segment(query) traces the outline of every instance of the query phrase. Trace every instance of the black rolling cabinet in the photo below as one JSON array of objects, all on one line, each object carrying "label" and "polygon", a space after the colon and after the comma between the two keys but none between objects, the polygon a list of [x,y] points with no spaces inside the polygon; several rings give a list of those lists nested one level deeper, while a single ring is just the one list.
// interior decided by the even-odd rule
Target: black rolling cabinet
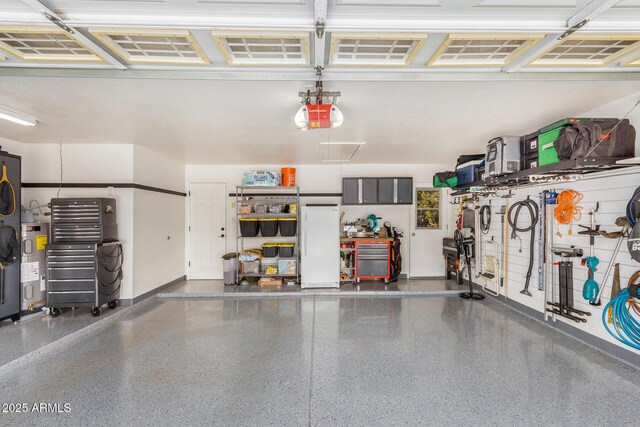
[{"label": "black rolling cabinet", "polygon": [[[21,158],[0,150],[0,175],[7,175],[2,177],[3,185],[7,191],[0,195],[2,208],[0,214],[0,226],[3,230],[2,235],[3,239],[1,243],[3,247],[4,268],[0,272],[2,276],[0,283],[0,320],[9,319],[16,321],[20,319],[21,303],[21,289],[20,274],[21,252],[19,244],[21,240],[21,211],[20,207],[21,193]],[[9,236],[13,241],[13,235],[18,248],[9,243]],[[13,251],[6,250],[9,246],[13,246]]]},{"label": "black rolling cabinet", "polygon": [[52,316],[60,315],[60,308],[73,307],[90,307],[93,316],[101,315],[101,306],[106,304],[111,308],[117,307],[122,276],[123,255],[121,242],[117,240],[116,205],[115,199],[105,198],[69,198],[67,199],[52,199],[52,243],[46,246],[46,274],[47,306]]}]

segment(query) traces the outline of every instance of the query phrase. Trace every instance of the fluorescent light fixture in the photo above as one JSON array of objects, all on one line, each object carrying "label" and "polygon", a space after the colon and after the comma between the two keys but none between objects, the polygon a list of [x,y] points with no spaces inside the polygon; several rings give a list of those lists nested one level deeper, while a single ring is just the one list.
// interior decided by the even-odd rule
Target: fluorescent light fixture
[{"label": "fluorescent light fixture", "polygon": [[4,119],[24,126],[35,126],[37,123],[36,119],[20,113],[15,112],[6,108],[0,107],[0,119]]}]

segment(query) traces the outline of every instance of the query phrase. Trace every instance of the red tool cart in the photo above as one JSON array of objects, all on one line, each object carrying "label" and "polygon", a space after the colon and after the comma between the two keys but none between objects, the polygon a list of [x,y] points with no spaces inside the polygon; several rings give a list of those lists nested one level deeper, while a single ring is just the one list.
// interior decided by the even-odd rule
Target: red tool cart
[{"label": "red tool cart", "polygon": [[360,283],[361,279],[384,279],[385,283],[389,283],[391,267],[391,246],[389,241],[360,242],[356,240],[355,273],[356,283]]}]

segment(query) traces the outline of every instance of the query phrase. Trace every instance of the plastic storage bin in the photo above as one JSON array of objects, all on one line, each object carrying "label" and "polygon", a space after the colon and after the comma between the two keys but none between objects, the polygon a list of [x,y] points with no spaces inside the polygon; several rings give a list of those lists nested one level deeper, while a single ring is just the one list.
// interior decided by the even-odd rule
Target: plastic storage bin
[{"label": "plastic storage bin", "polygon": [[243,214],[249,214],[253,213],[253,205],[243,205],[241,204],[238,209],[238,213]]},{"label": "plastic storage bin", "polygon": [[277,257],[279,252],[279,244],[277,243],[266,243],[262,245],[262,254],[264,258],[270,258]]},{"label": "plastic storage bin", "polygon": [[241,261],[241,269],[243,274],[259,274],[261,262],[258,260],[254,260],[256,261]]},{"label": "plastic storage bin", "polygon": [[281,176],[280,172],[274,171],[249,171],[244,173],[243,186],[281,186]]},{"label": "plastic storage bin", "polygon": [[458,185],[463,185],[471,183],[475,180],[476,172],[477,169],[485,166],[485,159],[479,159],[477,160],[472,160],[459,166],[456,170],[456,175],[458,178]]},{"label": "plastic storage bin", "polygon": [[260,267],[260,271],[262,274],[271,275],[278,275],[278,261],[276,260],[263,260]]},{"label": "plastic storage bin", "polygon": [[296,235],[297,231],[297,218],[280,218],[279,221],[280,232],[281,236],[290,237]]},{"label": "plastic storage bin", "polygon": [[278,261],[278,275],[288,276],[297,274],[297,260],[294,258],[286,259],[280,258]]},{"label": "plastic storage bin", "polygon": [[260,226],[259,226],[262,237],[273,237],[277,235],[278,229],[278,220],[275,218],[262,218],[259,220]]},{"label": "plastic storage bin", "polygon": [[279,204],[275,204],[273,205],[269,205],[269,213],[282,213],[284,209],[284,205]]},{"label": "plastic storage bin", "polygon": [[259,221],[254,218],[240,218],[239,222],[240,224],[240,232],[242,237],[256,237],[260,229]]},{"label": "plastic storage bin", "polygon": [[235,257],[228,259],[223,259],[223,277],[225,285],[235,285],[236,281],[237,266]]},{"label": "plastic storage bin", "polygon": [[269,212],[268,207],[267,205],[256,205],[255,208],[255,213],[258,214],[265,214]]},{"label": "plastic storage bin", "polygon": [[294,252],[295,244],[293,243],[280,243],[279,246],[279,256],[282,257],[292,257],[294,256]]}]

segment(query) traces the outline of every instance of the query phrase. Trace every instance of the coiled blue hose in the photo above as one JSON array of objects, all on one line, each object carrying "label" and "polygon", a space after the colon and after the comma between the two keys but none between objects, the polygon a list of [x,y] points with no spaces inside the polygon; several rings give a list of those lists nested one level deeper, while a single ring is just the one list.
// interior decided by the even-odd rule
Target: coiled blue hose
[{"label": "coiled blue hose", "polygon": [[[606,330],[617,340],[635,349],[640,350],[640,322],[630,311],[630,307],[627,306],[627,301],[630,297],[629,290],[625,288],[605,306],[602,316],[602,320]],[[612,318],[613,322],[611,329],[607,321],[607,314],[610,307],[612,310]]]}]

